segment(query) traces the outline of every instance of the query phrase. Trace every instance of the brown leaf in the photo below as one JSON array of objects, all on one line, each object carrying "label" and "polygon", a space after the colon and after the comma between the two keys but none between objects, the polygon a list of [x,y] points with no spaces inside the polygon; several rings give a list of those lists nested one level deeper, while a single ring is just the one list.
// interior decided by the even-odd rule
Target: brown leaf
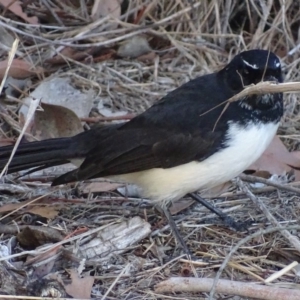
[{"label": "brown leaf", "polygon": [[93,56],[93,61],[96,62],[100,62],[105,61],[111,59],[113,59],[116,55],[116,51],[113,49],[108,49],[104,48],[99,52]]},{"label": "brown leaf", "polygon": [[[44,68],[38,67],[33,68],[31,64],[23,60],[19,59],[14,59],[11,65],[9,70],[8,75],[19,79],[26,78],[30,76],[44,72]],[[8,61],[6,60],[0,62],[0,80],[2,80],[4,75],[7,68]]]},{"label": "brown leaf", "polygon": [[73,59],[74,54],[78,52],[79,50],[75,48],[69,47],[64,47],[60,52],[63,56],[57,54],[53,57],[46,59],[45,62],[46,63],[53,65],[65,64],[67,62],[65,58],[62,56],[68,57]]},{"label": "brown leaf", "polygon": [[60,232],[54,228],[38,226],[28,226],[20,232],[17,236],[18,241],[22,246],[36,247],[44,244],[61,241],[63,238]]},{"label": "brown leaf", "polygon": [[144,62],[150,62],[154,61],[157,56],[155,52],[153,51],[152,51],[148,53],[140,56],[136,58],[138,59],[137,60]]},{"label": "brown leaf", "polygon": [[94,181],[96,182],[84,183],[81,185],[80,186],[80,192],[85,194],[89,193],[102,192],[106,192],[115,190],[120,187],[124,186],[124,184],[115,183],[107,182],[100,182]]},{"label": "brown leaf", "polygon": [[[52,77],[54,78],[44,80],[31,92],[30,96],[22,99],[24,104],[20,107],[19,112],[19,117],[24,119],[28,113],[28,108],[33,98],[41,100],[42,104],[61,106],[73,111],[80,118],[88,116],[93,106],[93,103],[95,99],[95,94],[93,90],[81,90],[77,88],[71,83],[71,79],[67,77],[59,78],[61,77]],[[46,114],[42,112],[43,116]]]},{"label": "brown leaf", "polygon": [[79,277],[77,270],[73,269],[70,270],[71,283],[66,285],[64,284],[65,289],[67,293],[71,296],[75,298],[90,299],[91,292],[94,281],[94,277],[93,276],[89,276],[83,277],[84,278]]},{"label": "brown leaf", "polygon": [[230,181],[228,181],[224,183],[214,187],[210,189],[201,191],[201,197],[206,198],[215,198],[228,191],[232,184]]},{"label": "brown leaf", "polygon": [[[121,14],[121,8],[120,4],[118,0],[95,0],[92,10],[91,16],[93,20],[96,20],[106,16],[110,15],[114,18],[119,18]],[[112,26],[115,27],[116,29],[116,26]]]},{"label": "brown leaf", "polygon": [[5,138],[0,136],[0,147],[1,147],[14,144],[15,140],[16,139],[9,138]]},{"label": "brown leaf", "polygon": [[296,167],[300,167],[300,159],[298,159],[296,155],[288,151],[288,150],[277,135],[276,135],[267,149],[257,161],[248,168],[249,170],[262,171],[267,171],[273,174],[281,175],[290,171],[292,166]]},{"label": "brown leaf", "polygon": [[32,17],[28,17],[23,11],[20,1],[4,0],[0,0],[0,4],[13,13],[19,17],[26,21],[30,24],[39,24],[38,19],[38,18],[34,16]]},{"label": "brown leaf", "polygon": [[0,207],[0,213],[10,212],[16,210],[17,210],[24,206],[25,207],[27,203],[33,202],[32,201],[32,199],[31,199],[18,203],[9,203],[4,205]]},{"label": "brown leaf", "polygon": [[83,51],[75,48],[70,47],[66,47],[62,49],[60,53],[62,55],[56,55],[53,57],[46,60],[45,62],[50,64],[55,65],[65,64],[67,63],[67,59],[65,58],[69,58],[76,61],[81,61],[89,57],[93,54],[93,48],[88,49]]},{"label": "brown leaf", "polygon": [[268,171],[256,171],[250,175],[254,176],[259,177],[261,178],[268,179],[272,176],[271,175]]},{"label": "brown leaf", "polygon": [[67,57],[68,58],[69,58],[76,61],[84,61],[85,63],[98,62],[99,62],[113,58],[117,52],[113,49],[100,47],[92,47],[87,49],[81,50],[76,48],[68,47],[64,47],[60,52],[59,54],[54,54],[56,55],[52,57],[45,60],[45,63],[53,65],[57,65],[66,64],[68,61]]},{"label": "brown leaf", "polygon": [[34,205],[36,206],[29,207],[29,208],[26,212],[38,215],[48,219],[52,219],[56,217],[58,215],[59,211],[59,207],[55,206],[40,206]]},{"label": "brown leaf", "polygon": [[80,119],[77,116],[73,111],[65,107],[57,105],[42,103],[41,106],[43,109],[43,111],[36,111],[35,113],[33,125],[31,127],[31,133],[40,140],[51,138],[63,137],[67,137],[75,135],[83,131]]},{"label": "brown leaf", "polygon": [[174,215],[175,215],[191,206],[195,201],[190,199],[180,199],[180,200],[173,202],[172,203],[169,209],[171,214]]}]

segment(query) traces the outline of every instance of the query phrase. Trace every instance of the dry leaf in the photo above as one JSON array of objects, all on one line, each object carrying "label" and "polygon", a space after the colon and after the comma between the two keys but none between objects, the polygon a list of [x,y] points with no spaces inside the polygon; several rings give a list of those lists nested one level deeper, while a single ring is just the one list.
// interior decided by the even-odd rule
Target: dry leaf
[{"label": "dry leaf", "polygon": [[144,36],[135,36],[131,38],[122,43],[117,52],[117,53],[120,57],[124,57],[133,58],[139,57],[148,53],[152,50],[147,40]]},{"label": "dry leaf", "polygon": [[[0,207],[0,213],[10,212],[16,210],[21,209],[21,207],[26,206],[26,204],[30,203],[31,201],[32,203],[32,199],[31,199],[18,203],[9,203],[4,205]],[[35,203],[37,203],[36,201]]]},{"label": "dry leaf", "polygon": [[55,54],[55,56],[48,59],[47,58],[45,62],[49,64],[56,65],[65,64],[67,63],[67,59],[65,58],[69,58],[76,61],[82,61],[87,58],[89,57],[93,57],[94,52],[96,47],[92,47],[88,49],[82,50],[80,50],[76,48],[68,47],[64,47],[60,52],[61,55]]},{"label": "dry leaf", "polygon": [[66,137],[73,136],[83,131],[82,125],[80,120],[74,112],[69,109],[62,106],[48,104],[42,103],[41,106],[43,109],[43,111],[36,111],[33,124],[31,127],[31,133],[40,140],[51,138]]},{"label": "dry leaf", "polygon": [[81,90],[74,88],[71,84],[70,78],[62,78],[56,77],[49,80],[48,79],[40,83],[38,87],[32,92],[29,97],[23,99],[24,105],[20,108],[20,112],[25,116],[27,115],[28,105],[32,98],[41,99],[42,104],[43,103],[61,106],[65,107],[73,111],[79,118],[83,118],[88,117],[93,105],[93,102],[95,98],[95,94],[93,90],[90,90],[82,92]]},{"label": "dry leaf", "polygon": [[71,283],[69,284],[64,284],[64,287],[67,293],[71,296],[78,299],[90,299],[92,287],[94,282],[94,277],[92,276],[86,276],[82,278],[81,277],[80,278],[76,269],[71,269],[70,272]]},{"label": "dry leaf", "polygon": [[17,236],[18,241],[21,245],[26,246],[33,248],[49,243],[57,242],[62,241],[63,237],[59,231],[53,228],[48,227],[36,226],[26,226]]},{"label": "dry leaf", "polygon": [[0,136],[0,147],[6,146],[8,145],[12,145],[15,141],[14,139],[8,138],[7,138]]},{"label": "dry leaf", "polygon": [[[87,63],[95,62],[99,62],[111,59],[115,56],[116,51],[114,49],[108,48],[98,47],[94,46],[96,47],[91,47],[87,49],[82,50],[75,48],[69,47],[65,47],[58,53],[60,54],[54,53],[53,52],[54,56],[45,60],[45,63],[53,65],[58,65],[65,64],[69,63],[67,58],[69,58],[76,61],[83,61]],[[0,33],[0,38],[1,36],[1,31]]]},{"label": "dry leaf", "polygon": [[0,0],[0,4],[9,10],[13,13],[29,23],[30,24],[39,24],[38,19],[38,18],[34,16],[32,17],[28,17],[23,11],[20,1],[4,0]]},{"label": "dry leaf", "polygon": [[157,54],[153,51],[152,51],[148,53],[140,56],[138,57],[137,58],[138,61],[145,62],[150,62],[154,61],[157,56]]},{"label": "dry leaf", "polygon": [[191,206],[195,201],[190,199],[180,199],[180,200],[173,202],[172,203],[169,209],[171,214],[174,215],[175,215]]},{"label": "dry leaf", "polygon": [[261,177],[259,178],[269,179],[271,176],[270,172],[266,171],[256,171],[250,175],[258,177]]},{"label": "dry leaf", "polygon": [[124,186],[124,184],[117,183],[113,183],[104,181],[98,182],[100,181],[94,181],[96,182],[83,183],[79,188],[81,193],[88,194],[88,193],[105,192],[116,190],[118,188]]},{"label": "dry leaf", "polygon": [[257,161],[248,168],[248,170],[263,171],[267,171],[272,174],[282,175],[290,171],[292,166],[299,168],[300,166],[300,160],[296,156],[296,155],[288,151],[288,150],[277,135],[276,135],[267,149]]},{"label": "dry leaf", "polygon": [[[19,79],[26,78],[33,75],[39,74],[45,71],[44,70],[44,69],[40,67],[34,67],[29,63],[23,60],[19,59],[14,59],[9,70],[8,75]],[[2,80],[4,75],[7,68],[8,60],[4,60],[0,62],[0,80]]]},{"label": "dry leaf", "polygon": [[52,219],[56,217],[58,215],[60,208],[56,206],[40,206],[34,205],[36,206],[29,207],[29,208],[26,212],[38,215],[48,219]]},{"label": "dry leaf", "polygon": [[[121,8],[120,4],[118,0],[95,0],[91,15],[92,19],[95,20],[99,19],[106,16],[110,15],[114,18],[119,18],[121,14]],[[114,27],[118,26],[116,25],[110,27],[111,29]]]},{"label": "dry leaf", "polygon": [[224,183],[207,190],[200,191],[201,197],[206,198],[211,198],[209,199],[215,198],[228,191],[232,185],[233,184],[229,181],[228,181]]}]

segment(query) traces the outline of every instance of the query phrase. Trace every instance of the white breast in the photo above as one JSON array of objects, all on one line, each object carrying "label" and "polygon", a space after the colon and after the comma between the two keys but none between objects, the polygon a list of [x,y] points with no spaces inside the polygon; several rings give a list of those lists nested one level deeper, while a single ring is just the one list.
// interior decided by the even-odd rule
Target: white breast
[{"label": "white breast", "polygon": [[144,197],[151,198],[155,201],[167,201],[176,200],[191,192],[202,189],[208,189],[223,183],[233,178],[238,175],[259,158],[269,144],[276,133],[278,125],[273,123],[265,124],[257,124],[251,123],[246,127],[231,123],[228,130],[226,147],[205,160],[201,162],[193,162],[167,169],[158,168],[119,176],[117,178],[127,182],[136,184],[142,189]]}]

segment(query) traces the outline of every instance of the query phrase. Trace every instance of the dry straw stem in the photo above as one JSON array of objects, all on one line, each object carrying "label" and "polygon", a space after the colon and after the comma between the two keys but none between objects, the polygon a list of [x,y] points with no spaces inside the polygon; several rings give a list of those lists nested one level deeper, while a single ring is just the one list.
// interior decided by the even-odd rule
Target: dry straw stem
[{"label": "dry straw stem", "polygon": [[[243,282],[228,280],[220,279],[217,284],[215,292],[228,295],[235,295],[243,297],[258,298],[264,300],[300,300],[300,290],[293,289],[295,290],[273,287]],[[195,293],[204,292],[209,292],[213,285],[214,279],[208,278],[200,278],[174,277],[157,284],[155,291],[157,293],[191,292]]]},{"label": "dry straw stem", "polygon": [[21,132],[15,144],[9,159],[7,163],[0,174],[0,180],[2,177],[6,172],[8,168],[8,167],[12,160],[14,155],[15,154],[20,143],[24,135],[34,116],[35,112],[38,108],[40,104],[40,99],[31,99],[30,104],[26,118],[26,120]]},{"label": "dry straw stem", "polygon": [[[243,239],[242,239],[236,243],[236,244],[230,251],[224,260],[217,273],[214,279],[214,281],[211,287],[209,296],[208,300],[213,300],[214,295],[216,291],[217,285],[220,279],[220,276],[235,252],[244,244],[255,238],[260,237],[261,235],[273,233],[277,231],[298,230],[300,229],[300,225],[290,225],[292,226],[281,227],[283,226],[277,227],[269,228],[265,230],[260,230],[256,232],[253,234],[249,235]],[[284,298],[280,298],[277,300],[281,299],[282,300]],[[300,297],[296,298],[294,299],[300,299],[298,298]],[[286,299],[290,299],[292,298],[288,298]],[[275,299],[277,298],[272,298]]]},{"label": "dry straw stem", "polygon": [[233,102],[248,96],[260,94],[286,93],[299,92],[300,92],[300,82],[275,83],[270,81],[263,81],[255,85],[251,85],[244,88],[241,92],[227,100],[229,102]]},{"label": "dry straw stem", "polygon": [[291,270],[298,265],[298,262],[296,261],[293,262],[281,270],[273,274],[266,279],[265,278],[265,283],[270,283],[275,280],[279,278],[283,275],[290,271]]},{"label": "dry straw stem", "polygon": [[[241,174],[238,176],[244,181],[255,183],[257,182],[272,186],[277,188],[283,190],[294,193],[300,195],[300,189],[296,187],[291,186],[286,184],[281,184],[277,182],[267,179],[260,177],[255,176],[251,175]],[[293,184],[298,184],[299,186],[299,183],[295,183]]]},{"label": "dry straw stem", "polygon": [[[2,170],[0,174],[0,180],[7,170],[9,165],[12,160],[17,148],[21,141],[25,133],[27,128],[30,124],[35,112],[39,105],[40,101],[35,99],[31,99],[33,100],[30,103],[30,105],[25,123],[19,136],[16,142],[12,152],[8,161],[4,168]],[[9,53],[8,58],[8,64],[0,86],[0,94],[1,94],[10,68],[18,48],[19,43],[19,39],[15,39],[12,45],[12,47]]]},{"label": "dry straw stem", "polygon": [[261,81],[259,83],[247,86],[240,92],[232,97],[223,102],[211,109],[202,114],[202,115],[206,114],[211,111],[218,107],[224,105],[226,102],[227,106],[223,109],[225,110],[230,103],[233,102],[238,101],[252,95],[268,94],[281,93],[289,93],[300,92],[300,82],[275,83],[270,81]]},{"label": "dry straw stem", "polygon": [[10,68],[16,53],[18,48],[19,43],[19,39],[15,39],[12,45],[12,47],[9,52],[8,57],[8,62],[7,67],[0,86],[0,94],[2,93],[8,74]]},{"label": "dry straw stem", "polygon": [[270,81],[262,81],[254,85],[246,86],[242,91],[225,101],[216,106],[202,114],[201,115],[207,114],[208,113],[218,107],[222,105],[226,104],[223,110],[214,125],[213,130],[214,131],[217,125],[223,114],[230,104],[231,102],[238,101],[252,95],[266,94],[281,93],[287,93],[300,92],[300,82],[275,83]]},{"label": "dry straw stem", "polygon": [[119,280],[123,275],[124,274],[129,271],[128,270],[130,265],[128,263],[118,275],[111,285],[110,286],[106,292],[103,297],[103,299],[107,299],[106,298],[110,293],[115,285],[116,285]]},{"label": "dry straw stem", "polygon": [[[264,214],[274,227],[283,228],[273,215],[270,212],[261,200],[252,193],[246,185],[242,182],[240,178],[237,178],[234,180],[239,188],[246,193],[246,194],[253,202]],[[295,236],[294,236],[287,230],[282,230],[281,233],[296,249],[300,254],[300,243],[299,239]]]}]

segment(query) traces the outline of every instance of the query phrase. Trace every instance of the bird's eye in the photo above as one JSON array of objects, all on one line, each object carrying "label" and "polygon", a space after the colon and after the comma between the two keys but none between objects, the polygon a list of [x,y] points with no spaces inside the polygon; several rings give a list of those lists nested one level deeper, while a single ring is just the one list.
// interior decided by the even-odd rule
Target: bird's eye
[{"label": "bird's eye", "polygon": [[244,76],[245,75],[249,75],[249,70],[245,68],[246,69],[243,69]]}]

